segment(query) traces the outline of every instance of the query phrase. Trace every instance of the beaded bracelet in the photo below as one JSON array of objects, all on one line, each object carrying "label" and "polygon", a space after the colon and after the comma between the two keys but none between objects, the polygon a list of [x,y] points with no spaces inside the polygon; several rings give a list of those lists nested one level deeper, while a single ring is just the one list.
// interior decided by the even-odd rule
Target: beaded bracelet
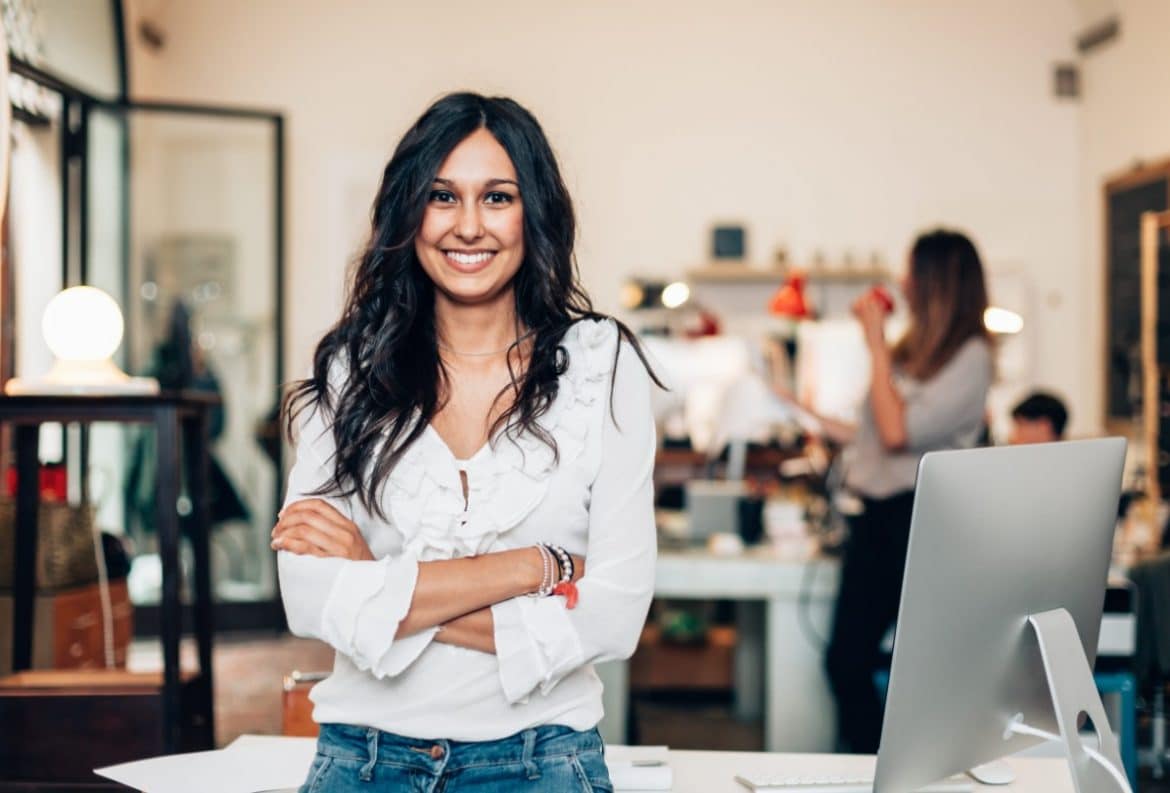
[{"label": "beaded bracelet", "polygon": [[560,580],[552,589],[552,594],[565,596],[567,609],[574,609],[579,599],[579,594],[573,579],[575,568],[572,557],[563,547],[547,545],[548,550],[557,561],[560,568]]},{"label": "beaded bracelet", "polygon": [[572,580],[574,570],[571,556],[563,547],[550,545],[544,546],[553,554],[558,563],[560,578],[560,582],[568,582]]},{"label": "beaded bracelet", "polygon": [[552,552],[544,544],[536,544],[535,546],[540,554],[542,562],[542,575],[541,582],[537,590],[529,594],[530,597],[545,597],[552,594],[556,580],[556,576],[553,569],[558,563]]}]

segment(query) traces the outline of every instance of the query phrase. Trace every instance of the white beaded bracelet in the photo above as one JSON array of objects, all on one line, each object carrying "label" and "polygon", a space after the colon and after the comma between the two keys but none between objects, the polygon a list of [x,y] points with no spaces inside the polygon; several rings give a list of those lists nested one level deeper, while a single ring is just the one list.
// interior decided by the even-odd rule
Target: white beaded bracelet
[{"label": "white beaded bracelet", "polygon": [[547,547],[542,544],[535,545],[541,555],[542,563],[542,576],[540,585],[537,590],[529,594],[530,597],[546,597],[551,594],[556,581],[553,569],[557,563],[552,553]]}]

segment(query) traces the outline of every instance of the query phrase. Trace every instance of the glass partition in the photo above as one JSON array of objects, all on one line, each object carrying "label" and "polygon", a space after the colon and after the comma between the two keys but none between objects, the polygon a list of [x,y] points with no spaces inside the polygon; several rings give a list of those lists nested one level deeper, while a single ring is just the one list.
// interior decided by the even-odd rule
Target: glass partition
[{"label": "glass partition", "polygon": [[[279,494],[279,436],[273,433],[279,393],[278,207],[279,121],[274,118],[133,105],[126,107],[95,107],[89,115],[88,140],[92,163],[87,167],[87,281],[115,294],[123,307],[126,328],[121,361],[126,371],[158,378],[163,389],[189,388],[217,393],[223,405],[212,413],[210,491],[213,590],[220,603],[271,602],[276,598],[274,556],[268,545]],[[159,585],[154,547],[153,437],[145,429],[110,427],[108,435],[95,428],[89,456],[91,472],[104,467],[112,479],[98,508],[124,530],[135,553],[130,580],[131,598],[139,605],[157,602]],[[100,165],[117,159],[113,142],[125,139],[125,170]]]}]

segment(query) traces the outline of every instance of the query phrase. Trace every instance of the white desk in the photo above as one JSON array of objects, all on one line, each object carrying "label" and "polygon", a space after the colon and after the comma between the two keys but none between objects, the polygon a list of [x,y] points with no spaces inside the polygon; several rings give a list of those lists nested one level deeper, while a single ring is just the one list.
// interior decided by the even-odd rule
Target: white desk
[{"label": "white desk", "polygon": [[[246,736],[240,743],[219,751],[155,758],[116,769],[107,776],[135,788],[146,788],[156,793],[203,793],[208,790],[252,791],[261,786],[273,793],[293,793],[307,772],[316,748],[313,739],[272,736]],[[746,789],[734,780],[735,774],[812,775],[872,777],[875,761],[873,755],[783,754],[739,752],[669,751],[669,762],[673,772],[673,793],[746,793]],[[1065,759],[1015,757],[1008,760],[1018,779],[1009,786],[986,787],[977,785],[975,790],[999,793],[1074,793]],[[249,769],[250,782],[240,781],[240,769]]]},{"label": "white desk", "polygon": [[[837,586],[838,561],[830,559],[783,558],[766,549],[758,548],[733,557],[716,557],[703,550],[659,552],[655,586],[655,597],[683,599],[730,599],[740,601],[737,619],[739,638],[735,660],[737,716],[751,718],[763,714],[766,750],[776,752],[827,752],[833,749],[835,734],[832,700],[823,671],[823,647],[815,645],[801,628],[802,608],[817,636],[827,638]],[[628,700],[628,671],[625,662],[598,666],[607,691],[602,733],[610,743],[625,743],[626,712]],[[798,602],[803,587],[810,598],[804,607]]]},{"label": "white desk", "polygon": [[[785,754],[694,751],[670,751],[670,764],[673,770],[673,793],[746,793],[746,788],[734,781],[734,774],[751,773],[779,775],[839,775],[855,777],[872,777],[875,758],[869,755]],[[1008,786],[975,786],[976,791],[996,791],[1000,793],[1073,793],[1074,789],[1065,759],[1016,757],[1008,760],[1018,779]]]}]

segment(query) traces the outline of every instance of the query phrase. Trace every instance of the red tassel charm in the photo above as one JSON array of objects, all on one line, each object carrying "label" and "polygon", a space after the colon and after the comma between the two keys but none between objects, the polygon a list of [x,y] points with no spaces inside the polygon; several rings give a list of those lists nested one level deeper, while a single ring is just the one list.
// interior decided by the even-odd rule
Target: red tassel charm
[{"label": "red tassel charm", "polygon": [[573,609],[577,604],[579,597],[578,589],[574,583],[570,582],[560,582],[553,588],[552,595],[563,595],[566,599],[566,609]]}]

